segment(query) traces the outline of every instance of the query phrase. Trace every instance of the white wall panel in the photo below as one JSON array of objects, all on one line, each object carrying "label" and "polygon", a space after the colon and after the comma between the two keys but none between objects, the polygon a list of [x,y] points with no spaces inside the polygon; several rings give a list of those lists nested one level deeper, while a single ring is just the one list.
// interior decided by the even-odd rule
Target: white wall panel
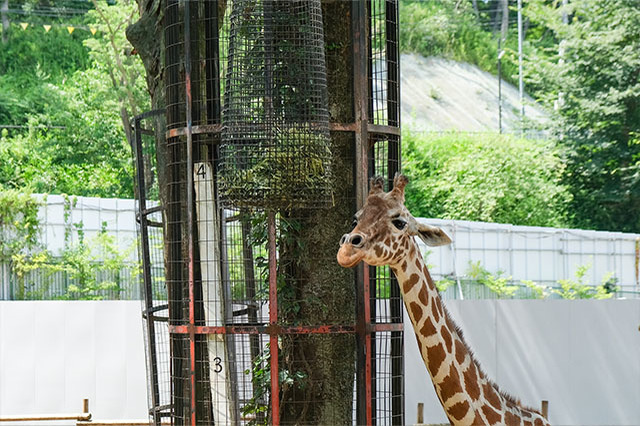
[{"label": "white wall panel", "polygon": [[[487,374],[503,389],[522,399],[525,404],[539,407],[542,399],[549,400],[550,420],[552,424],[573,425],[640,425],[640,361],[640,300],[577,301],[559,300],[492,300],[468,301],[450,300],[445,302],[456,323],[462,327],[467,342],[477,356]],[[442,423],[446,420],[420,357],[411,326],[405,314],[406,338],[405,342],[406,424],[415,424],[417,402],[425,403],[425,423]]]}]

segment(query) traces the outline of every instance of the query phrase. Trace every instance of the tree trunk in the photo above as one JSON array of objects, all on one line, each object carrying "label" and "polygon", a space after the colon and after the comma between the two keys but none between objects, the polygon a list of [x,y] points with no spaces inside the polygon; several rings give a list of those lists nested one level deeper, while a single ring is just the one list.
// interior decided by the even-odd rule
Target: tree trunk
[{"label": "tree trunk", "polygon": [[[299,305],[299,312],[282,313],[287,323],[318,325],[327,324],[355,324],[355,310],[354,272],[340,267],[335,260],[337,242],[348,227],[354,212],[354,138],[352,133],[332,132],[331,137],[333,157],[332,162],[335,205],[327,209],[291,212],[291,217],[300,221],[300,228],[294,243],[298,249],[298,259],[287,259],[287,252],[293,252],[297,248],[284,249],[280,263],[286,276],[293,276],[294,299]],[[353,417],[353,390],[355,370],[355,337],[351,335],[293,335],[283,339],[281,369],[293,373],[303,373],[303,387],[292,389],[283,386],[281,405],[281,424],[303,424],[332,425],[351,424]],[[330,120],[339,123],[349,123],[354,121],[352,47],[351,38],[351,2],[327,1],[322,4]]]}]

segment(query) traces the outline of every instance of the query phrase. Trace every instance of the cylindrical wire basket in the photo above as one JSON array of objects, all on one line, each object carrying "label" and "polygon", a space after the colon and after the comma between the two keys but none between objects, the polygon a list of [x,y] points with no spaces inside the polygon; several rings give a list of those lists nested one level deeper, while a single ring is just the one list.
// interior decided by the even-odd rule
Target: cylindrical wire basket
[{"label": "cylindrical wire basket", "polygon": [[219,197],[223,205],[237,207],[252,207],[282,209],[318,207],[328,204],[331,200],[330,173],[331,158],[324,43],[320,0],[302,1],[280,0],[234,0],[232,9],[223,119],[222,140],[219,153],[218,174]]}]

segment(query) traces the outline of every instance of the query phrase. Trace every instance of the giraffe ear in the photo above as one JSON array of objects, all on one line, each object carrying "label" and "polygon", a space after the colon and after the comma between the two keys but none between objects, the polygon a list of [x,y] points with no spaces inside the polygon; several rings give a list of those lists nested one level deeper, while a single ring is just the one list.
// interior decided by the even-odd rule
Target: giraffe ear
[{"label": "giraffe ear", "polygon": [[383,192],[384,190],[384,179],[380,176],[375,176],[370,179],[370,190],[369,194],[373,194]]},{"label": "giraffe ear", "polygon": [[431,246],[438,246],[450,244],[452,241],[450,238],[442,229],[418,222],[417,229],[418,227],[418,235],[426,245]]}]

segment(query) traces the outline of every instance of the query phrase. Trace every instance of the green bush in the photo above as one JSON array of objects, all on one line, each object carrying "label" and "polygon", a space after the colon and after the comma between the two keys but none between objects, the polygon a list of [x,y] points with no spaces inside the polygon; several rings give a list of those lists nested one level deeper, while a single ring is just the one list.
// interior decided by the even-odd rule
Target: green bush
[{"label": "green bush", "polygon": [[553,144],[547,141],[520,139],[511,136],[495,134],[466,134],[462,133],[428,134],[403,133],[403,171],[410,179],[406,205],[415,216],[504,223],[534,226],[562,226],[566,224],[565,205],[570,199],[567,189],[559,182],[564,167]]}]

